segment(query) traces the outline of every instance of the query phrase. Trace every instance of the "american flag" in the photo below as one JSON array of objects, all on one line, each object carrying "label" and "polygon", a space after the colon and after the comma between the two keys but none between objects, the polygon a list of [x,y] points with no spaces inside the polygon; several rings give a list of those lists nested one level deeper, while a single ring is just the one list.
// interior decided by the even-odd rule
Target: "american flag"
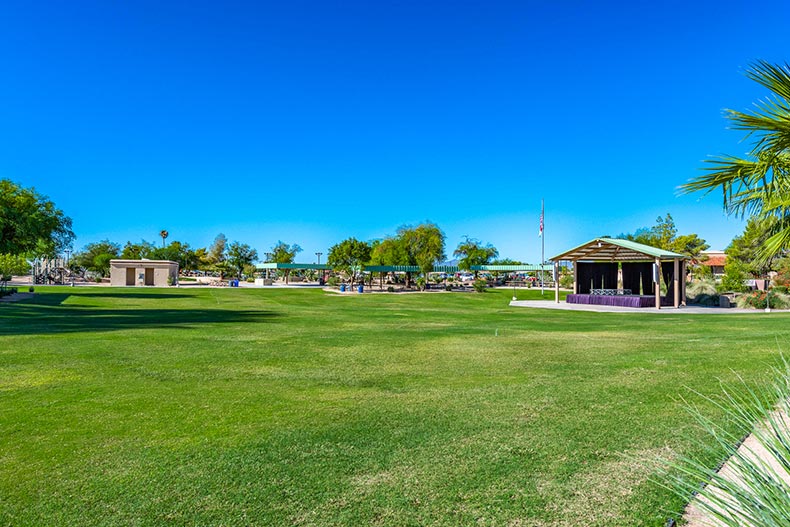
[{"label": "american flag", "polygon": [[542,209],[540,217],[539,233],[539,237],[541,237],[543,233],[544,229],[544,212]]}]

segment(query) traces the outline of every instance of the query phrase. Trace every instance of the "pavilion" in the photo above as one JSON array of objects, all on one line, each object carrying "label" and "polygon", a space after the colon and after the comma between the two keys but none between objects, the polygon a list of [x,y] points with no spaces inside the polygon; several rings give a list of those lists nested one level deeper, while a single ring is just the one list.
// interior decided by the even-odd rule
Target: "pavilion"
[{"label": "pavilion", "polygon": [[[662,305],[678,307],[686,303],[685,282],[687,256],[677,253],[622,239],[596,238],[584,244],[553,257],[555,275],[559,276],[560,261],[571,261],[573,268],[573,293],[568,295],[566,301],[570,303],[607,305],[627,307],[654,307],[659,310]],[[662,298],[660,290],[661,276],[667,286],[667,296]],[[555,280],[555,302],[559,303],[559,280]],[[622,282],[622,287],[618,288],[618,282]]]}]

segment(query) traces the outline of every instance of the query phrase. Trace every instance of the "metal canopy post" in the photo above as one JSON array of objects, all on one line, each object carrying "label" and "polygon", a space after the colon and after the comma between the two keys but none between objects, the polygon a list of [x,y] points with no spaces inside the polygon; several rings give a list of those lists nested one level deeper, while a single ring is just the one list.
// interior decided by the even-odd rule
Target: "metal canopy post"
[{"label": "metal canopy post", "polygon": [[554,275],[555,303],[559,303],[559,262],[558,260],[554,262]]},{"label": "metal canopy post", "polygon": [[674,296],[674,307],[678,309],[680,302],[680,282],[679,277],[680,271],[679,267],[680,267],[678,258],[674,258],[673,262],[674,264],[673,268],[674,278],[673,282]]}]

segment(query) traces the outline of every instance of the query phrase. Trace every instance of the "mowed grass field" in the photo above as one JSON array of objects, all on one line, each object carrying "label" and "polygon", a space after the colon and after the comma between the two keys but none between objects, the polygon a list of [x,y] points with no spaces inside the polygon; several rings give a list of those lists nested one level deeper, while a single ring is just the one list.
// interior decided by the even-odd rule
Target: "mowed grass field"
[{"label": "mowed grass field", "polygon": [[273,289],[131,289],[42,287],[32,301],[0,305],[0,525],[115,525],[288,526],[359,525],[416,526],[662,526],[669,512],[684,505],[650,480],[651,470],[640,463],[664,454],[696,452],[698,434],[678,397],[720,392],[719,379],[730,382],[740,375],[752,383],[762,378],[788,340],[790,316],[782,313],[716,316],[588,313],[509,308],[510,290],[473,293],[335,295],[317,290]]}]

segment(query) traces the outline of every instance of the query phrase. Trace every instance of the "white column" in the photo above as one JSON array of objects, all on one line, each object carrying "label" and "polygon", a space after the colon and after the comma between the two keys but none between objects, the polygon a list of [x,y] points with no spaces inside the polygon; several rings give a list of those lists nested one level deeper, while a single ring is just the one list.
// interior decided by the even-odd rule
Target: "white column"
[{"label": "white column", "polygon": [[680,270],[679,259],[675,258],[673,263],[674,263],[673,271],[674,273],[673,287],[674,293],[674,307],[678,309],[680,302]]}]

